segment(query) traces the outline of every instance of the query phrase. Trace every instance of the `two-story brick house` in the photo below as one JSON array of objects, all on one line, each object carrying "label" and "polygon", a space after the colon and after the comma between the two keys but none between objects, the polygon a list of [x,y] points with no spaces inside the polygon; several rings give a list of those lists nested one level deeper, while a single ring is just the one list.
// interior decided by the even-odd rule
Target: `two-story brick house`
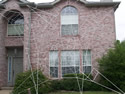
[{"label": "two-story brick house", "polygon": [[[113,44],[116,39],[115,22],[114,13],[120,3],[121,2],[114,2],[111,0],[105,0],[107,1],[102,0],[99,2],[89,2],[85,0],[55,0],[54,2],[46,3],[41,3],[37,4],[23,0],[4,0],[0,2],[0,60],[0,87],[7,86],[14,86],[15,77],[17,73],[22,72],[31,68],[39,68],[43,71],[45,75],[51,78],[61,78],[64,74],[71,73],[91,73],[93,68],[98,69],[97,59],[101,57],[109,48],[113,47]],[[93,76],[95,74],[92,72]]]}]

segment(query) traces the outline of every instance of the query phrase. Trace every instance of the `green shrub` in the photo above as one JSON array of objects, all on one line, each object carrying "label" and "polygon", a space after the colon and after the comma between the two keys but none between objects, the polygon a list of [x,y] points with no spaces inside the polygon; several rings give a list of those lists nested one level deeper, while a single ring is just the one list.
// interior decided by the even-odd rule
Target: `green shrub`
[{"label": "green shrub", "polygon": [[[111,81],[118,87],[124,91],[125,91],[125,86],[124,88],[125,84],[125,41],[121,42],[121,43],[118,41],[116,41],[114,48],[108,50],[107,54],[106,54],[101,58],[98,60],[100,67],[100,72],[107,78]],[[106,86],[116,90],[118,90],[117,88],[110,83],[105,79],[104,80],[102,76],[101,81],[101,83]]]},{"label": "green shrub", "polygon": [[[18,74],[16,78],[14,89],[12,93],[13,94],[19,94],[17,93],[22,94],[28,94],[27,91],[28,87],[29,88],[31,89],[31,93],[34,94],[36,94],[36,91],[34,83],[35,82],[36,84],[37,82],[37,72],[38,74],[38,79],[39,77],[38,82],[38,93],[41,94],[45,94],[51,91],[51,86],[50,88],[51,84],[48,80],[48,78],[47,78],[43,75],[41,71],[34,70],[33,72],[29,71],[27,71],[23,73]],[[34,82],[33,81],[33,77],[34,77]],[[32,75],[33,73],[33,76]]]},{"label": "green shrub", "polygon": [[[86,91],[100,91],[101,89],[101,87],[94,83],[90,81],[87,80],[93,79],[92,75],[84,74],[86,75],[80,74],[68,74],[63,76],[66,77],[75,77],[71,79],[67,79],[63,78],[65,79],[62,81],[67,82],[66,84],[70,87],[68,88],[72,88],[72,90],[77,91],[82,90],[82,86],[83,88],[83,90]],[[85,80],[86,78],[86,80],[83,81],[83,76]],[[77,76],[79,78],[74,78]],[[91,79],[88,79],[89,78]]]},{"label": "green shrub", "polygon": [[[83,82],[83,74],[68,74],[63,76],[65,77],[61,80],[56,80],[52,81],[52,84],[53,90],[57,91],[55,90],[59,90],[74,91],[83,91],[81,90],[88,91],[98,91],[102,90],[100,86],[96,85],[96,84],[91,82],[87,80],[84,80]],[[92,79],[92,77],[93,76],[89,75],[89,78]],[[87,79],[86,75],[85,77],[84,75],[84,79]],[[77,75],[77,79],[76,77]],[[83,90],[82,88],[83,86]]]},{"label": "green shrub", "polygon": [[[82,81],[83,75],[84,74],[67,74],[65,75],[64,76],[63,82],[64,88],[65,90],[74,91],[80,91],[82,86],[82,83],[83,79]],[[89,84],[89,82],[85,81],[84,80],[84,84],[87,83],[85,84]],[[85,75],[84,78],[85,79],[86,79]],[[77,78],[76,79],[76,77],[77,77]],[[90,76],[90,78],[91,78],[91,77]],[[65,88],[65,86],[66,86],[66,87]]]},{"label": "green shrub", "polygon": [[51,82],[51,86],[53,91],[63,90],[63,84],[62,80],[52,80]]}]

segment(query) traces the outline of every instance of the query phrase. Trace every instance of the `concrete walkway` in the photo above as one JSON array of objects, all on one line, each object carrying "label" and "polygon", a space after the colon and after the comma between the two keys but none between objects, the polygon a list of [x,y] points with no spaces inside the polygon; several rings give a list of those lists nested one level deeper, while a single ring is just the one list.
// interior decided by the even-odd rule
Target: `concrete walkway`
[{"label": "concrete walkway", "polygon": [[9,93],[13,90],[0,90],[0,94],[11,94]]}]

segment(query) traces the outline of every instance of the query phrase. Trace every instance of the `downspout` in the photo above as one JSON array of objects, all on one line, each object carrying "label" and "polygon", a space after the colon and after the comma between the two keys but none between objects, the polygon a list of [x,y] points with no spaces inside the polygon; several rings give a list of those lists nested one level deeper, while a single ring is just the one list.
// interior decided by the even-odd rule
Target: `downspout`
[{"label": "downspout", "polygon": [[30,13],[29,18],[29,34],[28,47],[28,65],[29,63],[28,70],[30,70],[32,68],[31,63],[30,57],[31,51],[30,52],[31,48],[31,19],[32,13],[30,7],[29,9]]},{"label": "downspout", "polygon": [[[30,56],[31,52],[31,20],[32,14],[32,10],[30,6],[28,6],[29,8],[30,13],[29,18],[29,34],[28,47],[28,60],[29,66],[29,70],[31,70],[32,74],[31,72],[32,78],[34,85],[36,85],[36,83],[34,79],[34,73],[32,71],[33,69],[32,68]],[[36,94],[38,94],[38,87],[35,86]]]}]

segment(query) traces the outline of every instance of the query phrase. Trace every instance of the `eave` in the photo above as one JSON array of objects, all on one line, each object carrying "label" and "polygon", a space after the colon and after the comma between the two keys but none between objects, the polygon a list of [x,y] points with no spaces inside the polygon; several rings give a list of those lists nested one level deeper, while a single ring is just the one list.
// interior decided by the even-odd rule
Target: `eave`
[{"label": "eave", "polygon": [[[85,2],[85,6],[88,7],[104,7],[113,6],[115,11],[119,6],[121,2]],[[83,0],[81,0],[81,1],[82,1]]]},{"label": "eave", "polygon": [[[27,7],[27,6],[39,8],[51,8],[55,6],[55,4],[59,3],[61,0],[56,0],[52,2],[46,3],[40,3],[36,4],[33,2],[29,2],[26,0],[18,0],[20,1],[19,4],[20,7]],[[82,3],[87,7],[104,7],[113,6],[114,8],[114,10],[116,10],[121,2],[96,2],[81,0],[79,0],[77,1]],[[4,0],[0,2],[0,8],[6,8],[4,7],[5,5],[3,4],[9,0]]]}]

